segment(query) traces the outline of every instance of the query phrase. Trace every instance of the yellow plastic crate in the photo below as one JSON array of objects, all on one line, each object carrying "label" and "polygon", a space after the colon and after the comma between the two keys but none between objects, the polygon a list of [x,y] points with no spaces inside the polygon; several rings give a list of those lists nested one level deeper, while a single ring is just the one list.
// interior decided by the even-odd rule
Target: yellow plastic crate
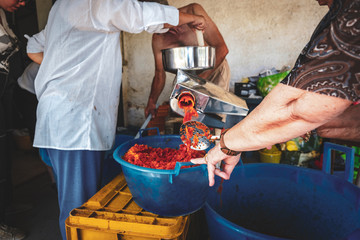
[{"label": "yellow plastic crate", "polygon": [[189,216],[171,217],[164,217],[145,211],[134,202],[131,194],[123,174],[120,174],[79,208],[73,209],[66,221],[66,234],[68,240],[116,240],[120,239],[129,240],[160,240],[164,239],[185,240],[189,226]]}]

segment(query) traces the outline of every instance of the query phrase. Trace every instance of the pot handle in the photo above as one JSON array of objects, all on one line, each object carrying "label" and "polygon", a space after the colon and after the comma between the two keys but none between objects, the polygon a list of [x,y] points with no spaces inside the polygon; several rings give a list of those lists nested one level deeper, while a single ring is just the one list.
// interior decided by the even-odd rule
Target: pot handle
[{"label": "pot handle", "polygon": [[191,162],[176,162],[176,164],[174,170],[175,176],[178,176],[180,172],[181,168],[181,167],[186,166],[195,165]]},{"label": "pot handle", "polygon": [[331,166],[331,150],[335,150],[343,152],[346,154],[345,165],[345,180],[350,181],[348,182],[353,183],[354,167],[354,161],[355,151],[353,148],[340,145],[328,142],[324,142],[324,148],[323,163],[322,170],[326,173],[330,174]]},{"label": "pot handle", "polygon": [[[189,166],[196,165],[191,162],[176,162],[175,169],[174,167],[173,174],[169,174],[169,181],[172,185],[173,181],[173,175],[176,176],[178,176],[180,172],[181,168],[181,167],[185,166]],[[207,169],[207,165],[206,164],[202,164],[200,165],[206,172],[207,174],[206,167]]]}]

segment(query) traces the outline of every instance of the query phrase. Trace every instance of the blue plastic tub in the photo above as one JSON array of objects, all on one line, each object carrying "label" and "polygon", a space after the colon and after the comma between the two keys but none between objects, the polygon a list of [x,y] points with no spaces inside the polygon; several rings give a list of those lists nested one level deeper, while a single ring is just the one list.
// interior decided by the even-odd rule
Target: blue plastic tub
[{"label": "blue plastic tub", "polygon": [[124,143],[117,148],[114,153],[114,159],[120,163],[130,191],[135,202],[141,207],[147,211],[164,216],[180,216],[192,213],[202,208],[206,200],[207,194],[209,189],[209,185],[206,165],[195,166],[190,168],[180,168],[183,166],[193,165],[191,162],[183,163],[178,162],[174,170],[163,170],[146,168],[131,164],[123,160],[122,157],[134,144],[145,144],[152,147],[168,148],[178,148],[182,142],[179,135],[165,135],[161,136],[151,136],[138,138]]},{"label": "blue plastic tub", "polygon": [[324,171],[315,170],[280,164],[248,164],[236,167],[231,176],[230,180],[222,182],[220,178],[216,178],[216,185],[209,191],[207,201],[204,208],[211,240],[236,239],[266,239],[270,240],[279,239],[314,239],[318,240],[347,239],[360,239],[360,189],[346,180],[328,174],[330,165],[324,163]]}]

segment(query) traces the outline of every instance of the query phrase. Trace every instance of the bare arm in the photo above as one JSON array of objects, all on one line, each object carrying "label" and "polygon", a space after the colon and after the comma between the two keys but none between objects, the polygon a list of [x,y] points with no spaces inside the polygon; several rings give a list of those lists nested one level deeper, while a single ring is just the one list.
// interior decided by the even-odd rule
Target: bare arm
[{"label": "bare arm", "polygon": [[210,46],[215,47],[216,53],[216,62],[214,68],[206,71],[202,72],[199,76],[205,79],[223,62],[229,51],[225,42],[217,26],[208,15],[202,6],[198,4],[193,3],[179,9],[180,13],[182,11],[196,15],[201,15],[205,18],[207,26],[203,33],[205,42]]},{"label": "bare arm", "polygon": [[29,58],[36,63],[41,64],[41,63],[43,59],[43,52],[38,52],[40,53],[27,53]]},{"label": "bare arm", "polygon": [[[185,24],[188,24],[193,27],[199,30],[202,30],[206,28],[206,21],[204,17],[200,15],[191,14],[183,12],[179,12],[179,21],[178,26]],[[165,23],[164,26],[164,28],[169,28],[173,27],[172,25]]]},{"label": "bare arm", "polygon": [[353,102],[339,98],[327,96],[299,89],[282,84],[278,84],[254,111],[249,114],[249,116],[229,130],[224,139],[228,148],[241,151],[248,151],[257,150],[278,143],[286,141],[299,136],[324,124],[339,115],[349,107]]},{"label": "bare arm", "polygon": [[[352,103],[351,101],[310,92],[281,84],[278,84],[264,99],[261,104],[257,107],[243,120],[229,130],[224,136],[225,145],[230,149],[238,151],[252,151],[261,149],[274,144],[286,141],[299,136],[328,122],[338,116],[348,108]],[[233,157],[228,156],[221,152],[218,143],[214,148],[210,150],[207,156],[210,185],[214,183],[214,174],[218,175],[226,179],[228,179],[238,160]],[[225,163],[224,170],[215,169],[215,165],[222,160]],[[205,163],[205,159],[196,159],[193,163]]]},{"label": "bare arm", "polygon": [[156,115],[156,104],[159,97],[164,88],[166,79],[166,76],[165,71],[163,67],[162,60],[162,54],[160,46],[163,44],[161,44],[162,38],[158,35],[154,34],[153,36],[152,43],[152,47],[154,56],[155,64],[155,73],[151,87],[151,90],[148,101],[147,106],[145,109],[145,117],[147,117],[151,112],[153,119]]},{"label": "bare arm", "polygon": [[358,105],[353,105],[349,107],[346,111],[334,119],[327,123],[317,128],[317,133],[322,137],[326,138],[330,138],[360,142],[360,104],[356,104]]}]

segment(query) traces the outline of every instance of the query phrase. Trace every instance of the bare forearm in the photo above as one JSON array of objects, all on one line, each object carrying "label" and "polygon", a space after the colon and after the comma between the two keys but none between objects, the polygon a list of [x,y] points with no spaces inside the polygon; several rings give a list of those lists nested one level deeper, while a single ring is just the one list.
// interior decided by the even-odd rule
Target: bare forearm
[{"label": "bare forearm", "polygon": [[153,80],[149,97],[149,102],[156,104],[157,101],[164,88],[165,84],[166,77],[165,72],[159,72],[161,73],[156,73]]},{"label": "bare forearm", "polygon": [[322,128],[317,130],[317,134],[318,133],[320,137],[327,138],[342,140],[358,142],[360,142],[360,128],[359,126],[355,127],[349,126],[342,126],[344,127],[328,128]]},{"label": "bare forearm", "polygon": [[243,151],[251,151],[256,150],[297,137],[324,124],[340,114],[350,106],[351,102],[339,98],[331,97],[309,92],[291,87],[282,84],[278,84],[261,103],[257,108],[256,108],[243,120],[226,133],[224,139],[227,147],[234,150]]},{"label": "bare forearm", "polygon": [[[196,28],[200,30],[205,28],[205,18],[202,16],[190,14],[182,12],[179,12],[179,21],[178,26],[185,24],[189,24]],[[172,25],[165,23],[164,26],[164,28],[169,28],[173,27]]]},{"label": "bare forearm", "polygon": [[179,25],[191,23],[195,21],[196,20],[195,15],[182,12],[179,12]]},{"label": "bare forearm", "polygon": [[43,59],[43,52],[38,52],[40,53],[28,53],[28,57],[33,61],[36,63],[41,64]]},{"label": "bare forearm", "polygon": [[353,105],[350,107],[343,113],[334,119],[327,123],[317,128],[317,133],[322,137],[327,138],[331,138],[343,140],[347,140],[360,142],[360,104],[356,105]]}]

